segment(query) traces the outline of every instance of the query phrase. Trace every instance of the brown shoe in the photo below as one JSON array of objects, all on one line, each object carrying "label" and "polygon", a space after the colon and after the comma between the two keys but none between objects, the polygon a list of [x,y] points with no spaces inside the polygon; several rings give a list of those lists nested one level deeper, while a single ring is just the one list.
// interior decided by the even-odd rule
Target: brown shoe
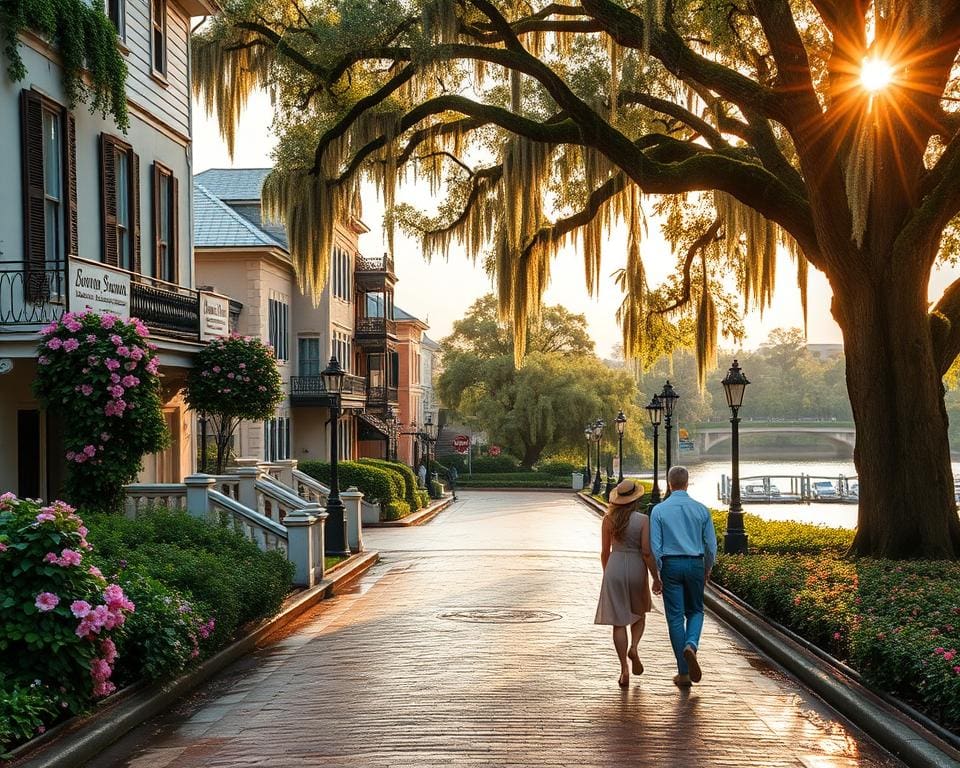
[{"label": "brown shoe", "polygon": [[683,688],[691,686],[691,680],[689,675],[682,674],[678,674],[673,677],[673,683],[677,686]]},{"label": "brown shoe", "polygon": [[697,658],[697,651],[692,645],[688,645],[684,648],[683,655],[688,667],[690,680],[694,683],[699,683],[702,678],[702,671]]}]

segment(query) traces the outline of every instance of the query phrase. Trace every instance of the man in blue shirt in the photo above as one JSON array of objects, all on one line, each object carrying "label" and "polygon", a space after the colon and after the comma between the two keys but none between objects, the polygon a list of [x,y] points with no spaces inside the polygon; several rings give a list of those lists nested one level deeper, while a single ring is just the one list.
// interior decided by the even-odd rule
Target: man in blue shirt
[{"label": "man in blue shirt", "polygon": [[671,643],[677,660],[678,672],[673,681],[677,686],[684,687],[701,680],[702,674],[697,655],[704,618],[703,599],[704,587],[716,558],[717,548],[716,534],[709,509],[687,495],[688,471],[684,466],[675,466],[669,471],[667,480],[671,493],[667,499],[654,507],[651,513],[650,544],[661,577],[664,608]]}]

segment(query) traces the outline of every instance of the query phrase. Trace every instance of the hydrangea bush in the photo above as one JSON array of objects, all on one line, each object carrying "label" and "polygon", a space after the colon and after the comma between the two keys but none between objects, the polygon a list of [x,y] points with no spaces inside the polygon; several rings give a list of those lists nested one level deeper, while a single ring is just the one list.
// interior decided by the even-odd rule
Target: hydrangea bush
[{"label": "hydrangea bush", "polygon": [[[0,494],[0,613],[0,676],[3,701],[17,700],[28,703],[37,718],[51,722],[50,709],[67,714],[83,710],[91,701],[109,694],[116,688],[111,679],[117,656],[117,641],[135,607],[119,585],[106,579],[97,567],[88,563],[91,546],[86,539],[87,529],[72,507],[59,500],[45,507],[39,501],[18,499],[11,493]],[[34,717],[27,717],[18,727],[42,728],[44,723],[33,724]]]},{"label": "hydrangea bush", "polygon": [[206,415],[212,425],[217,447],[217,474],[222,473],[228,452],[230,440],[241,420],[261,421],[273,418],[277,406],[284,398],[282,384],[273,349],[255,337],[232,335],[212,341],[198,354],[195,366],[188,374],[185,396],[191,408]]},{"label": "hydrangea bush", "polygon": [[63,419],[67,466],[67,497],[84,509],[118,509],[122,503],[124,485],[135,479],[141,467],[143,455],[163,449],[167,439],[160,394],[159,361],[145,325],[135,318],[125,322],[113,314],[69,313],[42,329],[35,391],[43,406]]}]

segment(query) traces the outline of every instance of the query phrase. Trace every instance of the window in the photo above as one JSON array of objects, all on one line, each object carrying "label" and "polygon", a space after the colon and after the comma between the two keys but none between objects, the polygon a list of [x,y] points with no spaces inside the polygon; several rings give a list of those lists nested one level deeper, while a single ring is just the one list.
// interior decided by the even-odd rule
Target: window
[{"label": "window", "polygon": [[135,272],[140,272],[140,237],[139,158],[127,143],[113,136],[101,134],[101,204],[103,231],[102,236],[103,262]]},{"label": "window", "polygon": [[171,283],[177,283],[179,262],[178,243],[179,234],[178,181],[169,169],[158,163],[153,164],[153,225],[154,229],[153,276]]},{"label": "window", "polygon": [[277,361],[285,361],[289,359],[288,339],[289,329],[289,304],[275,299],[268,299],[268,337],[270,345],[274,348]]},{"label": "window", "polygon": [[63,276],[66,257],[78,253],[75,123],[73,117],[61,106],[30,90],[23,90],[21,98],[23,184],[24,200],[24,284],[27,301],[44,301],[64,293]]},{"label": "window", "polygon": [[331,283],[333,296],[348,302],[352,302],[352,286],[351,259],[349,254],[335,246],[331,260]]},{"label": "window", "polygon": [[264,422],[264,461],[276,461],[290,458],[291,449],[290,428],[290,418],[281,416]]},{"label": "window", "polygon": [[298,354],[299,376],[315,376],[320,375],[322,368],[322,361],[320,351],[320,338],[298,338]]},{"label": "window", "polygon": [[109,19],[110,19],[114,26],[120,39],[125,41],[125,0],[106,0],[106,5],[105,10]]},{"label": "window", "polygon": [[353,418],[347,417],[340,420],[338,426],[338,446],[339,460],[344,461],[352,459],[353,435]]},{"label": "window", "polygon": [[151,43],[152,69],[155,74],[165,77],[167,73],[167,36],[166,13],[166,0],[151,0]]}]

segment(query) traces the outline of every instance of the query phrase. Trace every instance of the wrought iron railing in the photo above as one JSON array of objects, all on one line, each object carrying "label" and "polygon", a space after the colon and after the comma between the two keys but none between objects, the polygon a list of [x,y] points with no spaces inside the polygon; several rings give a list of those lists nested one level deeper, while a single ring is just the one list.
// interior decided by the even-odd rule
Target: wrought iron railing
[{"label": "wrought iron railing", "polygon": [[355,268],[355,272],[394,272],[394,266],[393,258],[385,253],[380,257],[369,257],[358,255],[356,259]]},{"label": "wrought iron railing", "polygon": [[357,319],[355,326],[355,337],[359,338],[366,337],[382,338],[388,335],[396,335],[396,321],[387,319],[382,317],[361,317]]},{"label": "wrought iron railing", "polygon": [[152,329],[164,335],[180,337],[194,340],[199,339],[200,319],[199,292],[195,290],[140,275],[133,274],[131,285],[131,316],[141,319]]},{"label": "wrought iron railing", "polygon": [[23,262],[10,262],[0,261],[0,332],[22,330],[46,324],[61,317],[66,307],[66,274],[63,266],[37,269]]},{"label": "wrought iron railing", "polygon": [[389,402],[394,403],[398,402],[398,389],[394,387],[370,386],[367,391],[367,398],[368,402],[371,406],[384,405]]},{"label": "wrought iron railing", "polygon": [[[294,376],[290,378],[290,395],[293,400],[302,399],[322,398],[329,396],[321,375],[308,375],[306,376]],[[355,375],[347,374],[344,379],[341,395],[348,397],[363,397],[366,393],[366,382],[364,378]]]}]

